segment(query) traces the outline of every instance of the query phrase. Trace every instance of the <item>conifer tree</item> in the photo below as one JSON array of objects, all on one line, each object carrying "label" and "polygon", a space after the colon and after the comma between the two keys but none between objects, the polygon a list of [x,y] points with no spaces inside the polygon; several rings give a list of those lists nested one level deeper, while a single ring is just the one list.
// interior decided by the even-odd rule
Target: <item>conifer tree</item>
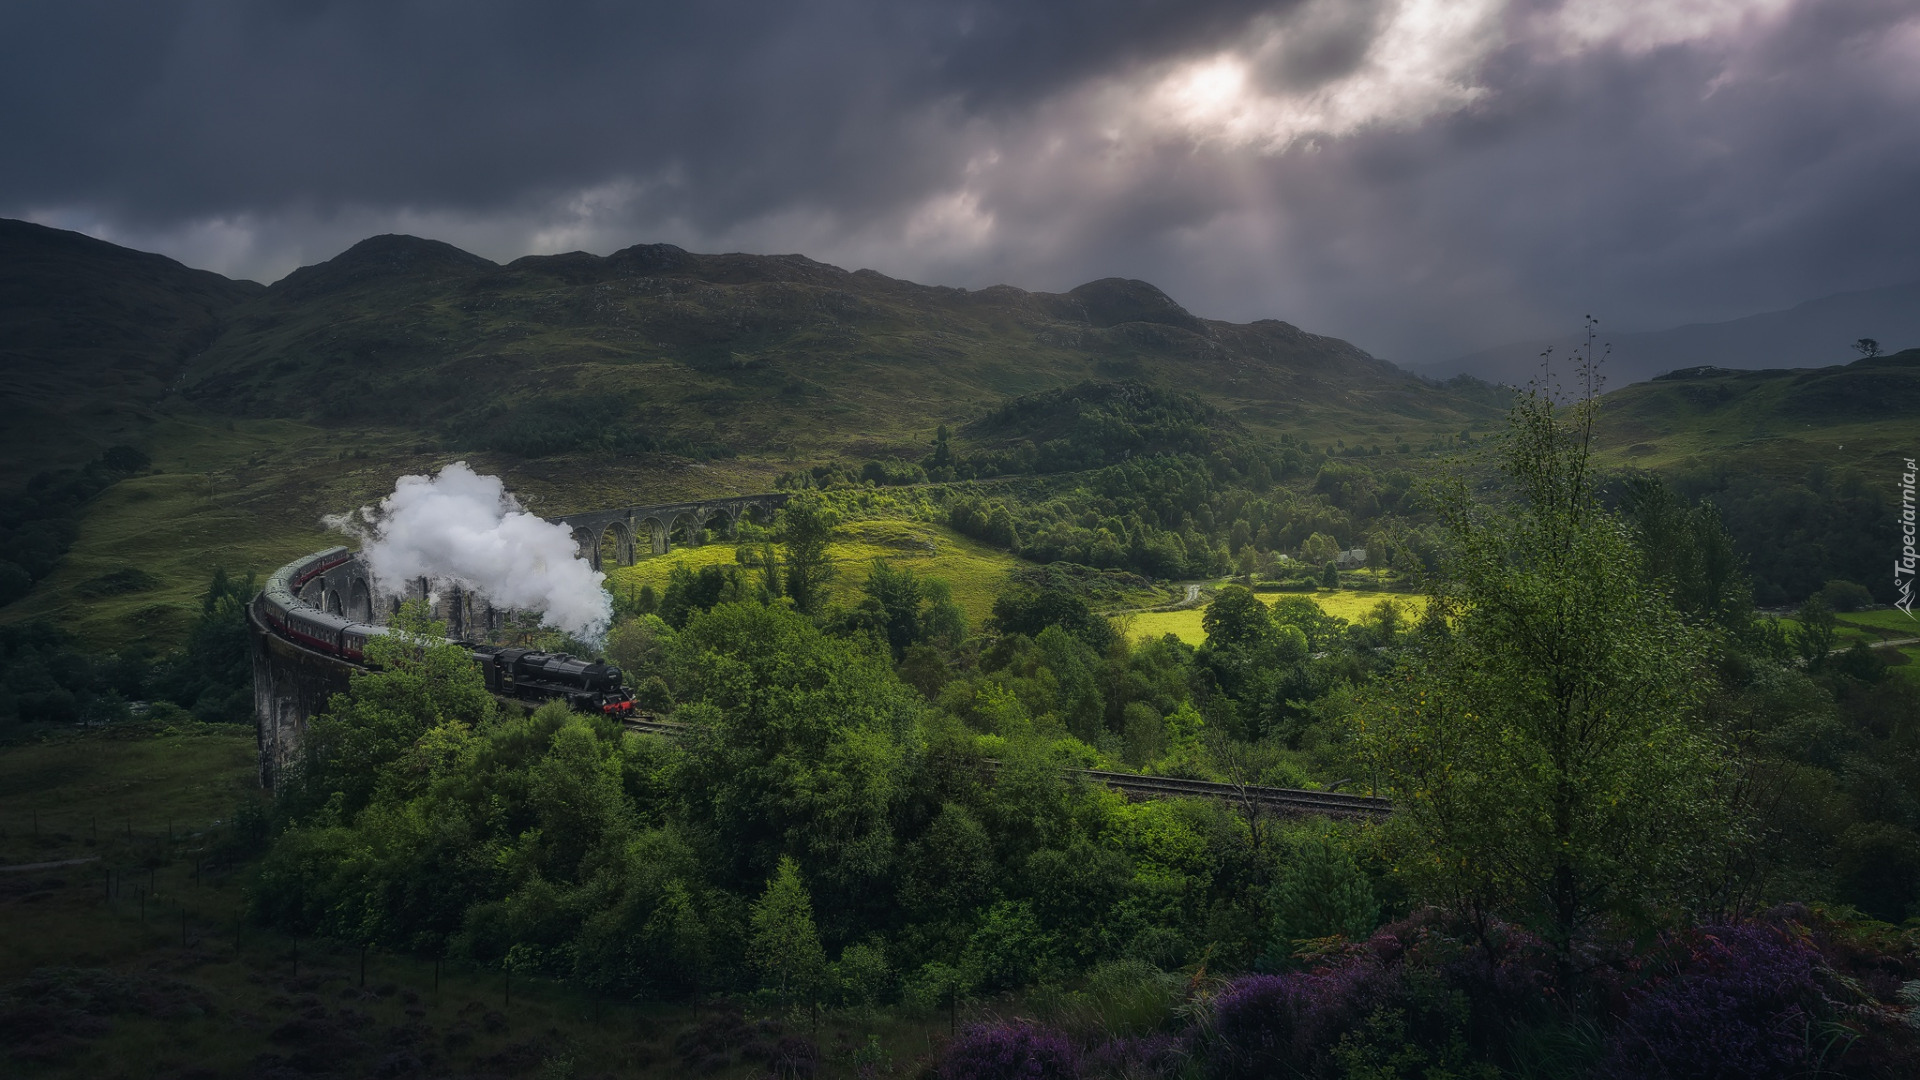
[{"label": "conifer tree", "polygon": [[760,898],[751,906],[749,959],[770,986],[785,998],[797,993],[810,995],[824,964],[824,953],[815,927],[811,901],[797,862],[790,856],[783,856]]},{"label": "conifer tree", "polygon": [[1273,935],[1266,966],[1281,967],[1298,942],[1339,935],[1351,940],[1362,940],[1375,928],[1380,910],[1369,880],[1338,836],[1327,834],[1306,837],[1295,843],[1290,857],[1277,876],[1270,895]]}]

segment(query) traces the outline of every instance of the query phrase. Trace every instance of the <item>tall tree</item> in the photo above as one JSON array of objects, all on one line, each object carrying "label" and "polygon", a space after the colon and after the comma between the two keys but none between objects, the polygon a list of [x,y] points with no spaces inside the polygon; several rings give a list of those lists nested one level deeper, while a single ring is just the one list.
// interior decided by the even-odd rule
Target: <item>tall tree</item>
[{"label": "tall tree", "polygon": [[1250,589],[1236,585],[1229,585],[1222,588],[1203,612],[1202,625],[1208,643],[1220,646],[1240,646],[1255,647],[1265,644],[1274,634],[1275,626],[1267,608]]},{"label": "tall tree", "polygon": [[836,520],[833,512],[814,495],[804,492],[790,500],[782,511],[781,533],[786,553],[786,591],[800,610],[809,614],[817,613],[826,600],[826,589],[835,575],[829,549]]},{"label": "tall tree", "polygon": [[1686,506],[1656,475],[1648,474],[1626,480],[1620,507],[1634,528],[1642,550],[1646,576],[1668,591],[1678,608],[1691,618],[1718,626],[1733,636],[1745,636],[1751,623],[1752,594],[1742,561],[1713,503],[1705,502]]},{"label": "tall tree", "polygon": [[1377,926],[1379,907],[1368,878],[1355,862],[1348,842],[1336,833],[1302,836],[1290,846],[1271,889],[1272,931],[1267,965],[1281,968],[1301,942],[1338,934],[1352,940],[1363,940]]},{"label": "tall tree", "polygon": [[874,558],[868,579],[862,586],[863,591],[880,605],[884,613],[884,634],[896,659],[904,656],[906,649],[920,640],[922,632],[921,610],[924,598],[922,583],[910,569],[896,568],[882,558]]},{"label": "tall tree", "polygon": [[1433,617],[1408,658],[1357,710],[1357,742],[1396,804],[1388,831],[1399,865],[1431,898],[1479,913],[1519,918],[1540,928],[1567,959],[1580,936],[1605,917],[1639,921],[1684,903],[1705,848],[1723,836],[1727,815],[1719,779],[1725,766],[1695,716],[1711,642],[1706,631],[1684,617],[1658,582],[1648,581],[1629,526],[1596,501],[1589,456],[1594,409],[1592,398],[1564,408],[1536,391],[1517,402],[1499,460],[1508,486],[1497,506],[1474,501],[1458,479],[1442,491],[1441,514],[1450,544],[1432,589]]},{"label": "tall tree", "polygon": [[712,853],[736,883],[753,882],[785,854],[797,857],[822,897],[824,914],[835,933],[862,908],[887,901],[882,888],[894,851],[893,819],[924,706],[918,695],[895,676],[890,663],[855,642],[823,633],[811,620],[781,606],[734,602],[695,616],[674,641],[676,683],[690,696],[675,713],[687,725],[678,794],[688,815],[711,835]]},{"label": "tall tree", "polygon": [[1792,640],[1804,667],[1811,671],[1826,667],[1835,649],[1838,636],[1837,623],[1833,610],[1821,595],[1815,594],[1802,603],[1795,613],[1797,628]]},{"label": "tall tree", "polygon": [[[423,601],[404,603],[388,624],[388,633],[370,638],[365,650],[372,669],[351,674],[348,693],[333,695],[326,713],[312,722],[304,751],[306,759],[288,785],[294,806],[307,797],[328,800],[327,813],[346,821],[368,804],[379,784],[403,781],[387,771],[426,733],[446,723],[472,729],[495,717],[498,708],[468,650],[445,640],[445,624],[433,620]],[[417,774],[408,774],[403,783],[423,782]]]}]

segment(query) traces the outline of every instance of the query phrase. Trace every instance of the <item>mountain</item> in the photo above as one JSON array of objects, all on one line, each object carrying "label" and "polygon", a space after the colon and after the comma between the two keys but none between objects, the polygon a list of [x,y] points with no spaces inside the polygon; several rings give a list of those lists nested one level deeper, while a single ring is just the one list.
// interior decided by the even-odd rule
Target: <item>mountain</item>
[{"label": "mountain", "polygon": [[[1273,320],[1236,324],[1196,318],[1150,283],[1106,278],[1057,295],[1001,286],[976,291],[910,283],[865,270],[851,272],[797,255],[699,255],[668,245],[639,245],[602,257],[580,252],[522,258],[502,266],[435,241],[384,235],[362,242],[328,262],[296,271],[232,311],[223,333],[195,360],[182,388],[196,402],[231,415],[292,417],[324,423],[381,424],[436,431],[452,446],[531,445],[506,433],[586,415],[637,425],[652,445],[744,454],[882,455],[921,446],[939,423],[958,424],[1008,396],[1097,380],[1133,379],[1190,390],[1256,426],[1314,429],[1372,441],[1461,427],[1495,408],[1471,391],[1430,387],[1347,343]],[[542,448],[594,440],[541,438]]]},{"label": "mountain", "polygon": [[[1608,333],[1603,338],[1613,346],[1605,369],[1607,385],[1617,387],[1643,381],[1668,371],[1705,366],[1740,369],[1802,367],[1851,357],[1851,343],[1861,338],[1877,338],[1886,353],[1920,345],[1920,281],[1876,289],[1842,293],[1803,303],[1795,307],[1724,322],[1692,324],[1656,332]],[[1465,373],[1490,382],[1523,385],[1540,374],[1540,352],[1552,346],[1558,359],[1572,355],[1574,340],[1546,338],[1514,343],[1411,369],[1437,380]],[[1571,371],[1571,363],[1556,359],[1555,369]]]},{"label": "mountain", "polygon": [[1893,354],[1819,368],[1737,370],[1707,366],[1678,370],[1609,393],[1604,398],[1597,432],[1603,449],[1629,463],[1652,467],[1708,467],[1765,477],[1798,477],[1814,466],[1864,469],[1879,482],[1900,472],[1899,463],[1912,454],[1911,425],[1920,412],[1920,347]]},{"label": "mountain", "polygon": [[0,373],[0,405],[8,419],[0,428],[0,460],[26,473],[87,460],[103,447],[138,434],[152,407],[178,378],[192,355],[213,343],[233,309],[266,291],[261,285],[190,268],[162,256],[135,251],[79,234],[21,221],[0,219]]}]

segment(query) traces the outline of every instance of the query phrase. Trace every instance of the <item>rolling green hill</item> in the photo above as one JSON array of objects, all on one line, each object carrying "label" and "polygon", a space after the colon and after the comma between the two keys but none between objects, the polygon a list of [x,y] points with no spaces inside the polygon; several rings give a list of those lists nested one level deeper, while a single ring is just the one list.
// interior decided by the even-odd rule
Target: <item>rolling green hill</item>
[{"label": "rolling green hill", "polygon": [[1607,394],[1596,433],[1609,464],[1659,471],[1685,498],[1708,498],[1716,505],[1753,578],[1755,599],[1766,607],[1795,605],[1834,578],[1867,586],[1881,603],[1894,600],[1890,567],[1900,548],[1895,519],[1904,460],[1919,453],[1913,421],[1920,416],[1920,348],[1896,354],[1823,368],[1750,371],[1709,368],[1686,369]]},{"label": "rolling green hill", "polygon": [[[404,236],[378,236],[267,287],[188,269],[169,260],[29,223],[0,222],[0,326],[14,418],[0,447],[10,501],[0,539],[38,529],[68,546],[4,618],[58,617],[103,645],[129,641],[127,613],[162,640],[178,633],[212,565],[257,572],[327,539],[318,518],[380,497],[398,474],[461,457],[502,476],[541,513],[763,489],[796,466],[924,456],[936,426],[952,428],[956,454],[1041,453],[1051,440],[1085,450],[1076,394],[1096,394],[1104,416],[1141,424],[1142,452],[1201,451],[1223,439],[1267,441],[1282,432],[1330,443],[1419,443],[1498,418],[1499,393],[1469,384],[1437,389],[1345,343],[1271,320],[1242,325],[1199,319],[1147,283],[1108,278],[1062,294],[924,286],[790,256],[697,255],[666,245],[637,245],[604,258],[578,253],[496,264],[443,243]],[[150,454],[155,474],[131,478],[55,524],[35,524],[30,476],[83,463],[117,442]],[[128,565],[148,568],[137,589],[99,586]],[[1203,398],[1162,416],[1169,392]],[[1008,412],[1010,397],[1058,390]],[[1086,467],[1079,459],[1043,462],[1046,469]]]},{"label": "rolling green hill", "polygon": [[1684,369],[1606,394],[1599,436],[1610,457],[1651,468],[1697,467],[1713,459],[1764,475],[1802,475],[1814,463],[1830,468],[1891,468],[1920,449],[1913,441],[1913,421],[1920,416],[1920,348],[1831,367],[1803,369],[1738,370],[1710,367]]}]

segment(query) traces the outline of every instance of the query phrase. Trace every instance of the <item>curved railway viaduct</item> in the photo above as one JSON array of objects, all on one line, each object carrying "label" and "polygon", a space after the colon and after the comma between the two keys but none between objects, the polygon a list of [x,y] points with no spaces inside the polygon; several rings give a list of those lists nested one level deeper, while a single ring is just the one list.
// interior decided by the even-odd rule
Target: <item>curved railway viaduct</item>
[{"label": "curved railway viaduct", "polygon": [[[647,536],[649,554],[666,554],[677,541],[683,545],[701,543],[708,534],[722,530],[730,536],[740,520],[768,523],[789,498],[788,493],[766,493],[689,502],[626,507],[569,514],[554,520],[571,529],[579,554],[597,570],[632,565],[639,557],[638,537]],[[359,622],[380,623],[406,599],[430,599],[433,595],[432,583],[424,578],[408,584],[404,595],[378,596],[370,575],[357,559],[308,579],[298,591],[299,599],[322,611]],[[435,604],[435,617],[446,620],[452,638],[463,640],[497,629],[505,612],[452,584]]]},{"label": "curved railway viaduct", "polygon": [[[480,641],[502,628],[513,614],[452,582],[436,585],[425,578],[407,582],[400,593],[383,592],[357,554],[343,552],[343,557],[327,559],[309,556],[281,569],[290,594],[286,601],[306,611],[360,624],[382,625],[406,598],[428,601],[434,618],[445,622],[451,640]],[[344,691],[354,664],[276,632],[262,621],[255,604],[249,606],[260,775],[264,786],[297,755],[309,719],[322,712],[333,694]],[[581,556],[599,570],[610,562],[628,566],[637,558],[635,536],[645,535],[653,553],[665,553],[675,543],[699,543],[709,531],[731,532],[740,520],[768,521],[789,497],[784,493],[767,493],[705,500],[581,512],[556,519],[572,530]]]}]

